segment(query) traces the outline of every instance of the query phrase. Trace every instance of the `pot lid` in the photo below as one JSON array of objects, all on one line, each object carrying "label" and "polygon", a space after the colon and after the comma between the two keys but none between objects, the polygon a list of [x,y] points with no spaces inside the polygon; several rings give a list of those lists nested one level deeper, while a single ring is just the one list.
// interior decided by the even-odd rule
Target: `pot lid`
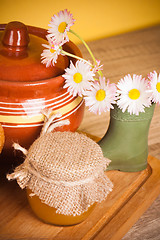
[{"label": "pot lid", "polygon": [[64,73],[64,69],[69,65],[69,59],[65,56],[58,56],[57,62],[55,66],[45,67],[47,66],[41,63],[41,54],[44,48],[41,44],[47,44],[46,36],[47,32],[45,29],[38,28],[24,25],[23,23],[14,21],[9,23],[6,25],[0,25],[0,80],[19,81],[34,81],[46,79],[55,77],[60,75]]}]

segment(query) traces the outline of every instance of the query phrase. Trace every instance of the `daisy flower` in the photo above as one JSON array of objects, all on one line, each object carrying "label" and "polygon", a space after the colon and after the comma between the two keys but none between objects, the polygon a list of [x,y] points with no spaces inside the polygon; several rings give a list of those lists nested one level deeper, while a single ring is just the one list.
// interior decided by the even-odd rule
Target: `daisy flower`
[{"label": "daisy flower", "polygon": [[73,25],[75,20],[73,19],[73,15],[66,9],[63,11],[61,11],[57,14],[59,15],[54,15],[51,19],[49,26],[51,28],[48,31],[48,36],[51,37],[54,42],[58,44],[60,43],[64,44],[65,42],[69,41],[69,39],[67,35],[67,33],[70,29],[72,25]]},{"label": "daisy flower", "polygon": [[75,67],[71,61],[70,67],[66,69],[65,70],[66,74],[62,75],[65,79],[66,80],[65,83],[64,88],[68,88],[67,90],[71,95],[76,96],[77,94],[80,96],[82,96],[85,92],[85,91],[91,87],[91,82],[94,81],[93,77],[95,74],[91,70],[91,66],[85,62],[81,60],[77,60]]},{"label": "daisy flower", "polygon": [[62,49],[61,45],[53,45],[53,42],[49,39],[48,38],[49,44],[50,45],[44,44],[41,45],[43,46],[47,49],[44,49],[41,55],[41,60],[43,61],[41,61],[44,65],[45,63],[47,68],[48,67],[52,65],[54,66],[57,61],[58,55],[61,55],[59,54],[64,55],[61,53]]},{"label": "daisy flower", "polygon": [[109,84],[109,81],[105,82],[105,77],[99,77],[99,82],[97,81],[93,84],[89,91],[86,91],[85,101],[86,105],[87,106],[89,107],[89,111],[94,112],[92,113],[99,114],[99,115],[103,112],[109,111],[110,109],[114,109],[113,108],[112,104],[115,104],[116,85],[114,84]]},{"label": "daisy flower", "polygon": [[151,104],[151,97],[150,99],[151,94],[148,92],[147,91],[148,87],[148,83],[145,78],[141,78],[143,77],[135,74],[134,73],[133,78],[132,78],[130,74],[128,74],[122,79],[118,82],[117,87],[118,87],[117,94],[118,92],[117,100],[117,104],[122,111],[123,112],[125,112],[127,109],[130,114],[140,115],[139,114],[139,112],[145,112],[144,109],[145,107],[149,107]]},{"label": "daisy flower", "polygon": [[152,101],[155,103],[159,103],[160,105],[160,73],[159,76],[155,70],[154,72],[149,74],[148,78],[150,79],[149,86],[150,90],[149,91],[151,94]]}]

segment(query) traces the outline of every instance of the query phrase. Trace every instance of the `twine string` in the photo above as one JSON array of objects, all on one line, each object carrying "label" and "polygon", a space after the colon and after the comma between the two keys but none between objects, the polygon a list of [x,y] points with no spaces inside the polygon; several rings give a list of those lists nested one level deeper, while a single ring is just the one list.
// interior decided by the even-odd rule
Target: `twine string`
[{"label": "twine string", "polygon": [[20,151],[26,156],[28,152],[25,148],[21,147],[18,143],[13,143],[13,146],[15,150],[19,150]]},{"label": "twine string", "polygon": [[29,173],[35,176],[36,176],[37,179],[40,179],[48,183],[52,183],[56,185],[72,186],[77,186],[92,182],[102,173],[98,172],[97,172],[93,175],[87,178],[78,180],[79,181],[66,181],[58,180],[58,181],[49,177],[44,176],[35,170],[32,166],[25,162],[24,161],[23,166],[21,169],[15,169],[15,172],[11,174],[7,174],[7,179],[10,180],[19,179],[21,182],[28,174]]},{"label": "twine string", "polygon": [[45,117],[44,125],[41,131],[41,135],[45,135],[43,134],[48,133],[52,131],[57,127],[60,127],[65,125],[69,125],[70,123],[70,121],[68,119],[56,122],[57,123],[52,123],[56,118],[60,118],[62,115],[63,114],[59,113],[51,115],[51,109],[46,109],[42,112]]}]

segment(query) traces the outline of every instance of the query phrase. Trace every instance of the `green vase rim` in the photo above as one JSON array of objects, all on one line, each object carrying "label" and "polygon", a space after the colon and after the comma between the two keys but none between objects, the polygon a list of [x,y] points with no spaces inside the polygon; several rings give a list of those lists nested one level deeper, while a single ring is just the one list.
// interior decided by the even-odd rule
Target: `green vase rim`
[{"label": "green vase rim", "polygon": [[153,103],[152,104],[150,107],[145,107],[145,112],[140,112],[139,115],[131,114],[130,116],[130,113],[126,110],[125,112],[121,112],[123,111],[115,104],[113,105],[114,109],[111,109],[110,113],[110,117],[120,121],[142,121],[152,119],[154,111],[155,105],[157,104]]}]

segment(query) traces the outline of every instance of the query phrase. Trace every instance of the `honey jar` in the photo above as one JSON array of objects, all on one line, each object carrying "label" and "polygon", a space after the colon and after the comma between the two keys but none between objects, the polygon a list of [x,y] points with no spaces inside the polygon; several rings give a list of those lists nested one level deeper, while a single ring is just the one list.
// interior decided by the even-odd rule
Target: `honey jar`
[{"label": "honey jar", "polygon": [[32,210],[38,218],[47,223],[48,223],[56,225],[65,226],[74,225],[80,223],[86,219],[90,214],[93,210],[95,206],[95,204],[94,204],[88,208],[88,210],[80,215],[76,216],[69,216],[61,214],[56,213],[56,209],[53,207],[51,207],[44,203],[42,203],[38,196],[34,195],[31,194],[33,194],[31,190],[29,189],[27,189],[27,197]]},{"label": "honey jar", "polygon": [[26,156],[24,163],[17,167],[13,173],[7,176],[9,180],[12,179],[16,179],[21,188],[27,188],[27,195],[29,203],[36,216],[45,222],[57,225],[72,225],[82,222],[91,213],[96,204],[104,200],[112,189],[113,185],[104,172],[110,161],[104,157],[101,149],[98,144],[83,134],[75,132],[52,132],[47,121],[43,128],[40,136],[31,146],[27,152],[22,149]]}]

